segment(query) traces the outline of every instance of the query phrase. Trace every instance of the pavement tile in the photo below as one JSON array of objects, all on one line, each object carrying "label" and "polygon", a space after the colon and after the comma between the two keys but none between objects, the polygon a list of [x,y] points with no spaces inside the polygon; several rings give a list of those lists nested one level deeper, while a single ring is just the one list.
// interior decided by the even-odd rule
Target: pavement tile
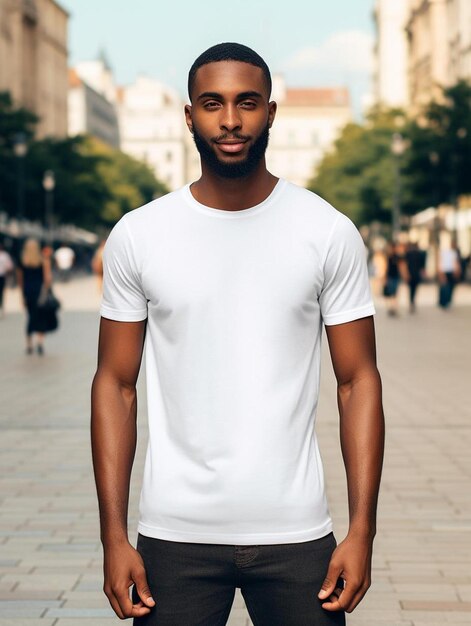
[{"label": "pavement tile", "polygon": [[37,619],[10,617],[6,617],[0,616],[0,626],[54,626],[55,619]]},{"label": "pavement tile", "polygon": [[453,624],[453,626],[457,626],[458,623],[464,623],[460,620],[460,616],[464,616],[467,622],[469,626],[469,614],[455,612],[451,614],[449,612],[429,611],[422,610],[424,611],[415,610],[411,611],[403,609],[401,612],[401,618],[410,620],[415,624],[417,622],[428,624],[438,622],[444,625],[448,625]]},{"label": "pavement tile", "polygon": [[0,615],[4,615],[3,614],[5,610],[13,610],[19,608],[44,608],[57,607],[61,606],[62,601],[58,600],[32,599],[28,600],[23,600],[16,599],[14,600],[0,600]]},{"label": "pavement tile", "polygon": [[471,618],[471,602],[455,602],[435,600],[437,601],[428,600],[424,601],[420,600],[406,600],[401,602],[403,609],[407,611],[411,611],[415,610],[420,611],[429,611],[460,612],[469,613]]},{"label": "pavement tile", "polygon": [[64,600],[63,604],[63,608],[72,609],[81,609],[85,607],[88,609],[103,608],[109,608],[109,603],[107,599],[103,593],[103,600],[99,595],[95,593],[90,593],[86,596],[81,598],[65,599],[63,597],[60,599]]},{"label": "pavement tile", "polygon": [[51,600],[62,600],[60,591],[56,591],[47,589],[21,589],[17,586],[13,591],[7,592],[0,592],[0,601],[19,601],[38,600],[42,601]]},{"label": "pavement tile", "polygon": [[0,592],[4,593],[5,592],[9,592],[15,587],[16,583],[16,581],[10,581],[4,582],[6,581],[2,580],[0,582]]},{"label": "pavement tile", "polygon": [[45,614],[47,618],[53,617],[60,618],[97,618],[116,617],[110,606],[109,608],[52,608],[47,610]]},{"label": "pavement tile", "polygon": [[370,620],[365,616],[363,614],[359,617],[355,617],[354,613],[347,616],[348,626],[413,626],[413,622],[408,620],[406,621],[401,620],[399,621],[391,621],[390,618],[385,615],[383,621],[378,621],[378,619]]},{"label": "pavement tile", "polygon": [[[114,621],[115,625],[124,623],[114,614],[109,616],[104,615],[98,619],[94,617],[90,618],[82,617],[81,616],[80,621],[75,617],[70,618],[64,617],[54,619],[53,626],[103,626],[107,624],[111,626]],[[10,624],[9,626],[16,626],[16,622],[14,625]],[[38,625],[42,626],[42,624]]]},{"label": "pavement tile", "polygon": [[443,626],[444,622],[443,620],[439,621],[429,621],[413,620],[413,622],[410,622],[415,626]]},{"label": "pavement tile", "polygon": [[[456,588],[459,599],[463,602],[471,602],[471,584],[466,585],[458,584]],[[469,582],[471,583],[471,579]]]}]

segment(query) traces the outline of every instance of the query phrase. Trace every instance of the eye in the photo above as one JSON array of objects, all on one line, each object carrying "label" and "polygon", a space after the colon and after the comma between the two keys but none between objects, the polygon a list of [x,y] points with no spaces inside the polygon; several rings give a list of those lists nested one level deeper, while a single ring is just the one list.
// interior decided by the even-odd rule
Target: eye
[{"label": "eye", "polygon": [[256,107],[256,103],[252,101],[242,101],[239,105],[246,109],[252,109]]},{"label": "eye", "polygon": [[209,110],[217,108],[219,106],[219,102],[215,101],[208,101],[204,103],[204,108]]}]

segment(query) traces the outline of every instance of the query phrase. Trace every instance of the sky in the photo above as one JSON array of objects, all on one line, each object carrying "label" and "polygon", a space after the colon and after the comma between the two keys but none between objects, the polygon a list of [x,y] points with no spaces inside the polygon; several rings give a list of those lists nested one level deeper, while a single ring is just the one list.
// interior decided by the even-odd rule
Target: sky
[{"label": "sky", "polygon": [[95,59],[100,49],[104,49],[118,84],[128,85],[140,74],[151,76],[175,88],[185,97],[188,70],[195,58],[210,45],[224,41],[236,41],[254,48],[267,62],[273,74],[282,73],[289,87],[349,86],[356,113],[360,112],[363,95],[371,90],[372,52],[374,33],[372,14],[373,0],[239,0],[232,2],[225,0],[168,0],[164,3],[157,0],[76,0],[57,0],[69,13],[69,61],[71,66],[79,61]]}]

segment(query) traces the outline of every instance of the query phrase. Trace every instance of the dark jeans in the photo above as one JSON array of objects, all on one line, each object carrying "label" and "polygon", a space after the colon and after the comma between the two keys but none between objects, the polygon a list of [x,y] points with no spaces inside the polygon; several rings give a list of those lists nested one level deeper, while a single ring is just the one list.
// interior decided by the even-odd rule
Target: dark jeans
[{"label": "dark jeans", "polygon": [[409,280],[409,300],[411,305],[415,305],[415,299],[418,286],[421,282],[420,279],[413,279],[413,278]]},{"label": "dark jeans", "polygon": [[446,280],[445,284],[439,284],[439,307],[446,308],[450,306],[452,301],[453,293],[456,282],[457,282],[453,273],[454,272],[446,272],[445,274]]},{"label": "dark jeans", "polygon": [[[237,546],[232,545],[191,543],[167,541],[138,535],[137,548],[144,561],[149,586],[156,604],[146,617],[134,618],[133,625],[141,626],[224,626],[230,614],[236,587],[240,588],[254,626],[344,626],[346,615],[342,612],[329,612],[324,610],[317,596],[327,571],[331,555],[336,546],[335,536],[331,533],[321,539],[289,544]],[[134,604],[140,600],[133,585],[132,596]]]}]

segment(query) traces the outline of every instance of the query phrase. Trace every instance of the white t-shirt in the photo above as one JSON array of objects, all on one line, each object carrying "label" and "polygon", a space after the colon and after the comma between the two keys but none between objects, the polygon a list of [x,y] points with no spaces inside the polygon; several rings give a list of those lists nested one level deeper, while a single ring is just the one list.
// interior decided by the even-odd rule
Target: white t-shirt
[{"label": "white t-shirt", "polygon": [[442,272],[446,272],[450,273],[455,271],[459,266],[459,258],[458,253],[456,249],[451,248],[449,249],[440,249],[440,268]]},{"label": "white t-shirt", "polygon": [[332,527],[325,495],[323,471],[314,428],[319,389],[322,324],[339,324],[374,314],[368,279],[364,246],[360,234],[349,219],[313,193],[280,179],[268,199],[255,206],[237,211],[208,208],[195,200],[188,185],[125,215],[114,228],[104,250],[104,291],[101,316],[117,321],[147,320],[146,356],[149,438],[140,503],[139,533],[147,536],[173,541],[243,545],[295,543],[319,538],[330,532]]}]

